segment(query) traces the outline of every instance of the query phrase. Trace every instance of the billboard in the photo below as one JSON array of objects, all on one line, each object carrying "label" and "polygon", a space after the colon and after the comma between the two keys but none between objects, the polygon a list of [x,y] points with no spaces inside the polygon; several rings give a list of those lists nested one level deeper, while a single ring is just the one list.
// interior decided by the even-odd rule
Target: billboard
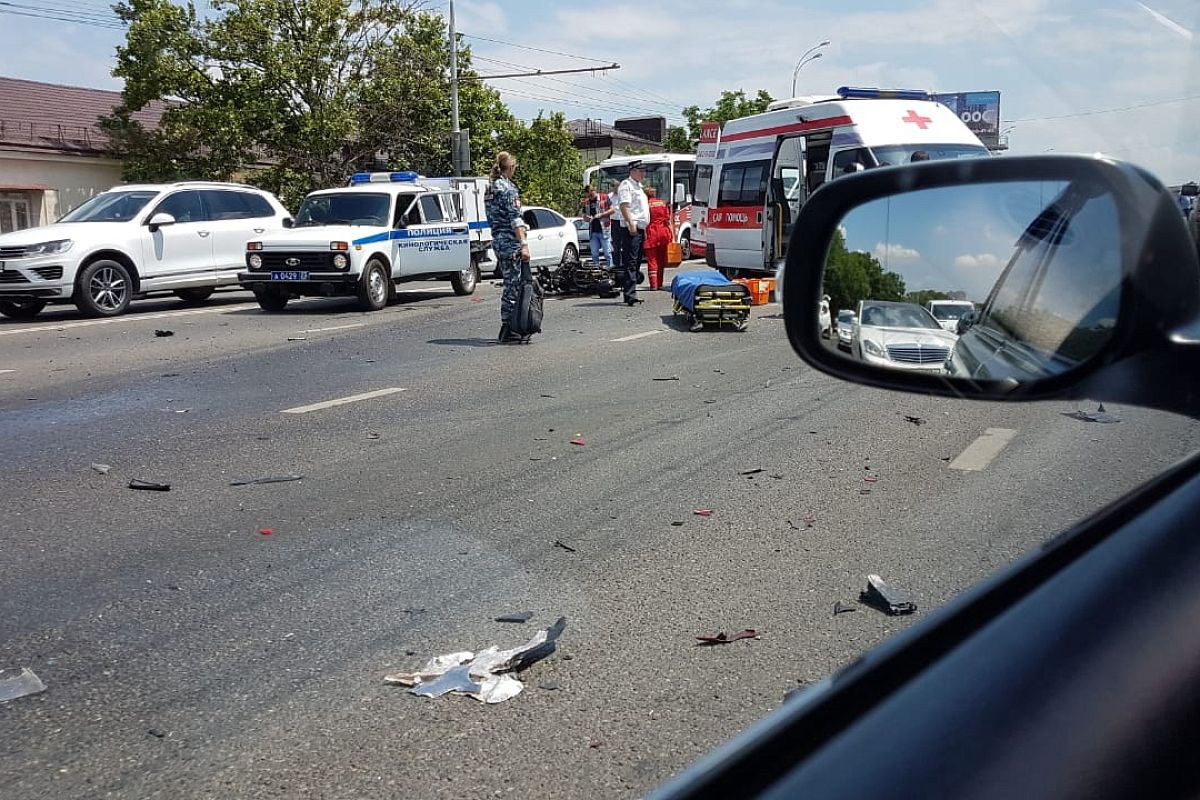
[{"label": "billboard", "polygon": [[710,158],[715,157],[720,137],[721,127],[721,123],[717,122],[707,121],[701,124],[701,130],[697,148],[697,157],[702,158]]},{"label": "billboard", "polygon": [[983,91],[977,92],[935,94],[934,99],[956,113],[985,146],[996,149],[999,145],[1000,111],[1000,91]]}]

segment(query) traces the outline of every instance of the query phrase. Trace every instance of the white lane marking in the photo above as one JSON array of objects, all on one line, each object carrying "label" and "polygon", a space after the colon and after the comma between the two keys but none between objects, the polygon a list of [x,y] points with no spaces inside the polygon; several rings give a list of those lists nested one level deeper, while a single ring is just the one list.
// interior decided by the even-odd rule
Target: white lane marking
[{"label": "white lane marking", "polygon": [[366,323],[355,323],[353,324],[349,324],[316,329],[308,329],[301,332],[303,333],[313,333],[334,331],[355,328],[364,327]]},{"label": "white lane marking", "polygon": [[194,310],[188,310],[150,314],[133,314],[124,316],[59,324],[50,323],[37,327],[13,329],[0,329],[0,336],[28,333],[53,332],[77,328],[117,323],[132,323],[145,320],[153,320],[195,315],[223,313],[258,308],[257,303],[249,303],[236,305]]},{"label": "white lane marking", "polygon": [[994,428],[989,428],[970,445],[948,466],[952,469],[968,471],[982,471],[997,457],[1016,435],[1017,431],[1012,429]]},{"label": "white lane marking", "polygon": [[664,328],[641,333],[610,340],[613,342],[624,342],[636,340],[656,335],[665,332]]},{"label": "white lane marking", "polygon": [[0,374],[7,374],[16,372],[16,370],[10,369],[0,369]]},{"label": "white lane marking", "polygon": [[280,413],[291,414],[302,414],[347,404],[371,399],[407,391],[406,388],[393,387],[336,399],[284,410]]}]

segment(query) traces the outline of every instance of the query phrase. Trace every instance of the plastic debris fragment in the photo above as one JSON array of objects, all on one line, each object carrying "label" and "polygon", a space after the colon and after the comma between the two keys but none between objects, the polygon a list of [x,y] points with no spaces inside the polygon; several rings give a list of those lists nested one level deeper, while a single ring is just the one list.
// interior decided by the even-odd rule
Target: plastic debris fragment
[{"label": "plastic debris fragment", "polygon": [[171,487],[170,484],[164,484],[136,479],[132,479],[129,484],[129,488],[134,490],[157,491],[163,492],[170,491]]},{"label": "plastic debris fragment", "polygon": [[707,518],[712,516],[713,512],[711,509],[697,509],[693,511],[694,515],[703,517]]},{"label": "plastic debris fragment", "polygon": [[722,631],[715,635],[705,635],[695,637],[698,643],[697,646],[712,646],[725,644],[744,639],[757,639],[761,637],[755,629],[746,629],[729,635]]},{"label": "plastic debris fragment", "polygon": [[298,481],[303,479],[304,475],[288,475],[284,476],[275,476],[259,478],[232,481],[229,485],[234,486],[257,485]]},{"label": "plastic debris fragment", "polygon": [[0,702],[6,702],[26,696],[40,693],[46,691],[46,686],[30,668],[23,668],[18,672],[14,670],[0,670]]},{"label": "plastic debris fragment", "polygon": [[111,469],[111,465],[96,463],[90,465],[92,470],[102,475],[106,475]]},{"label": "plastic debris fragment", "polygon": [[918,416],[908,415],[904,414],[903,417],[906,421],[918,426],[926,423],[928,421],[923,418]]},{"label": "plastic debris fragment", "polygon": [[857,607],[838,601],[833,605],[833,615],[836,616],[845,613],[857,612]]},{"label": "plastic debris fragment", "polygon": [[174,331],[170,330],[156,329],[154,332],[155,337],[160,338],[170,337],[174,335]]},{"label": "plastic debris fragment", "polygon": [[513,613],[507,614],[494,618],[494,621],[504,623],[525,623],[532,619],[535,614],[531,611]]},{"label": "plastic debris fragment", "polygon": [[260,534],[264,536],[271,536],[274,531],[270,528],[263,528],[259,530]]},{"label": "plastic debris fragment", "polygon": [[1077,411],[1063,414],[1064,416],[1081,421],[1106,424],[1119,423],[1119,418],[1101,410],[1094,412]]},{"label": "plastic debris fragment", "polygon": [[914,613],[917,607],[907,594],[886,583],[880,576],[871,574],[867,576],[868,586],[860,595],[860,599],[867,604],[890,615],[901,615]]},{"label": "plastic debris fragment", "polygon": [[560,540],[555,540],[554,545],[555,547],[563,549],[569,552],[574,553],[578,551],[576,549],[566,544]]},{"label": "plastic debris fragment", "polygon": [[681,379],[677,376],[668,376],[664,377],[656,377],[652,378],[653,381],[660,382],[670,382],[672,381],[677,382]]},{"label": "plastic debris fragment", "polygon": [[509,673],[523,670],[553,653],[556,648],[556,642],[566,626],[566,618],[561,616],[553,626],[539,631],[523,645],[503,651],[494,646],[477,653],[464,651],[435,657],[414,673],[395,673],[385,676],[384,682],[410,687],[409,692],[418,696],[436,697],[449,693],[463,694],[484,703],[493,704],[503,702],[520,694],[524,687],[522,682]]},{"label": "plastic debris fragment", "polygon": [[743,476],[748,476],[758,474],[764,472],[763,468],[756,467],[743,470],[741,470],[739,474]]}]

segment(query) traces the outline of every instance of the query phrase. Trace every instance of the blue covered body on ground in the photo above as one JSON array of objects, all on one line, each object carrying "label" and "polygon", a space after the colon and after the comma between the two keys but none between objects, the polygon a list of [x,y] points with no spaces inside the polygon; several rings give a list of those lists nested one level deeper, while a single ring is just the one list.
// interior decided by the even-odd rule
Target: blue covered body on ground
[{"label": "blue covered body on ground", "polygon": [[732,281],[716,270],[697,270],[677,274],[672,281],[671,288],[672,297],[684,308],[690,311],[694,311],[697,292],[701,286],[725,286],[733,283]]}]

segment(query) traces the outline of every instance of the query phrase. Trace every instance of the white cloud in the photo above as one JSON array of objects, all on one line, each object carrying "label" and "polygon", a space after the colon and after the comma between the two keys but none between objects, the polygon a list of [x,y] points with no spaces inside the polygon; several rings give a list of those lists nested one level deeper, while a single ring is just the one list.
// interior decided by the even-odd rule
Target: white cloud
[{"label": "white cloud", "polygon": [[990,253],[981,254],[965,254],[957,256],[953,262],[955,269],[963,271],[977,271],[981,270],[998,273],[1005,263],[997,256]]},{"label": "white cloud", "polygon": [[461,32],[466,32],[476,35],[489,37],[507,32],[509,28],[507,16],[503,8],[496,2],[474,2],[470,0],[460,0],[455,8],[455,18],[456,28]]},{"label": "white cloud", "polygon": [[880,242],[874,248],[873,255],[881,261],[897,261],[910,262],[919,260],[922,256],[918,250],[904,246],[898,243],[886,244]]}]

